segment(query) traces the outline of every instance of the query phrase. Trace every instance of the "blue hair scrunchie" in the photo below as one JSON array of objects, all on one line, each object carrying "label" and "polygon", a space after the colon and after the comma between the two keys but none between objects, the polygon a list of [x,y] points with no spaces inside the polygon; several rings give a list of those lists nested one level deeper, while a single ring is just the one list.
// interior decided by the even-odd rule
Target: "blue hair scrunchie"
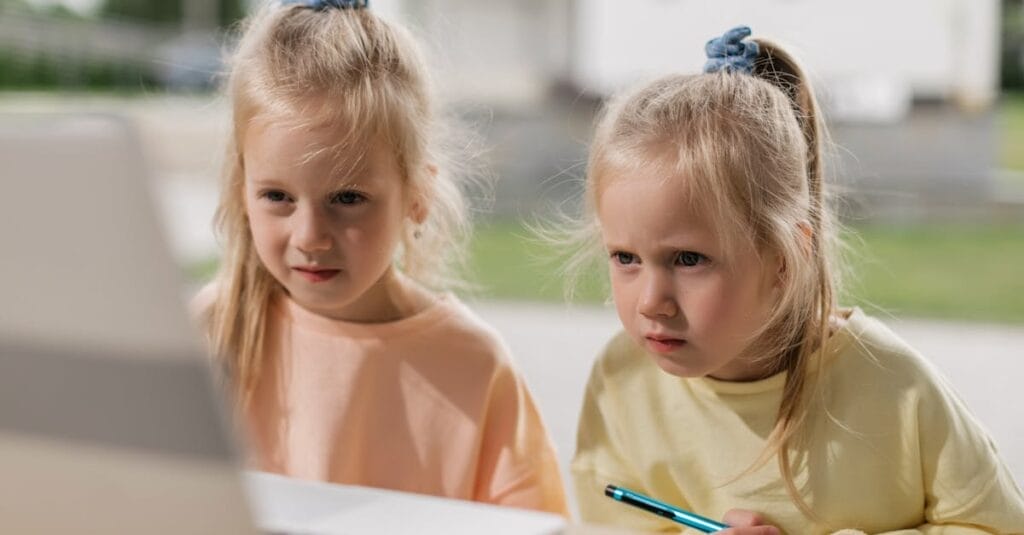
[{"label": "blue hair scrunchie", "polygon": [[313,9],[317,11],[322,11],[329,8],[342,9],[363,9],[369,7],[369,0],[282,0],[282,5],[287,5],[298,4],[304,7]]},{"label": "blue hair scrunchie", "polygon": [[709,40],[705,46],[705,51],[708,59],[704,66],[704,73],[712,73],[721,71],[751,74],[757,57],[760,51],[758,44],[752,41],[743,41],[751,35],[751,29],[746,26],[737,26],[727,31],[721,36]]}]

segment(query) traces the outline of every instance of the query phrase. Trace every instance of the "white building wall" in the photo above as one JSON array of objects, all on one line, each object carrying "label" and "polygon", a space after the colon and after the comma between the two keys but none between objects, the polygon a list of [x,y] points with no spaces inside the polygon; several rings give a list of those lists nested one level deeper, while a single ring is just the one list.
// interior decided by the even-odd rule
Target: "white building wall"
[{"label": "white building wall", "polygon": [[545,97],[552,80],[562,77],[567,70],[569,47],[566,35],[570,24],[567,0],[512,0],[494,1],[466,0],[373,0],[372,8],[410,26],[427,46],[441,86],[447,98],[458,100],[485,101],[492,104],[529,104]]},{"label": "white building wall", "polygon": [[1000,2],[996,1],[957,0],[955,8],[953,37],[955,54],[953,59],[954,69],[954,97],[962,104],[972,108],[988,106],[996,98],[1000,84],[999,73],[1001,18]]},{"label": "white building wall", "polygon": [[723,0],[712,2],[700,0],[577,0],[573,78],[582,89],[605,95],[640,78],[671,72],[698,72],[704,61],[703,46],[706,40],[737,24],[751,25],[755,34],[773,38],[791,48],[820,82],[838,91],[861,86],[885,93],[961,99],[981,103],[991,102],[998,88],[998,0],[858,0]]},{"label": "white building wall", "polygon": [[529,104],[543,98],[552,83],[567,81],[585,92],[604,96],[640,79],[671,72],[699,72],[704,61],[703,44],[710,38],[737,24],[751,25],[756,35],[768,36],[789,47],[806,65],[834,117],[899,118],[914,97],[949,99],[975,108],[992,103],[998,91],[999,0],[627,0],[372,0],[372,9],[413,27],[429,47],[443,91],[450,99]]}]

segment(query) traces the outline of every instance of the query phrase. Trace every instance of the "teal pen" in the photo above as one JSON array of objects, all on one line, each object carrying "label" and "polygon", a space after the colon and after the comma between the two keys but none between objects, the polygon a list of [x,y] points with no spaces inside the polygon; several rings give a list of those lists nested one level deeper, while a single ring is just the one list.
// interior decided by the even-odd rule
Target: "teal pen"
[{"label": "teal pen", "polygon": [[637,507],[695,529],[708,533],[718,532],[728,528],[729,526],[684,510],[622,487],[608,484],[605,489],[605,495],[623,503]]}]

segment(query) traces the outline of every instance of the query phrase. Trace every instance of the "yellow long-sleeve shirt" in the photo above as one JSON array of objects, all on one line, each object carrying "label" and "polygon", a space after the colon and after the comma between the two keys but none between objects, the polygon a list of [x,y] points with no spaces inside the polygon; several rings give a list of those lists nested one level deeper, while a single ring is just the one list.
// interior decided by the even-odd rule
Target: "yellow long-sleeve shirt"
[{"label": "yellow long-sleeve shirt", "polygon": [[707,378],[684,379],[664,373],[643,350],[622,333],[613,340],[593,367],[580,419],[576,454],[572,467],[579,508],[584,522],[651,530],[680,530],[679,525],[603,497],[605,484],[620,485],[715,519],[733,507],[762,512],[768,520],[788,534],[825,533],[852,528],[866,533],[943,534],[994,533],[1024,533],[1024,498],[998,455],[991,440],[941,376],[931,366],[881,323],[854,309],[844,327],[830,337],[821,366],[821,389],[813,398],[808,415],[809,444],[796,455],[796,482],[819,519],[805,518],[787,493],[775,457],[753,472],[735,479],[759,457],[774,424],[785,380],[785,373],[754,382],[725,382]]}]

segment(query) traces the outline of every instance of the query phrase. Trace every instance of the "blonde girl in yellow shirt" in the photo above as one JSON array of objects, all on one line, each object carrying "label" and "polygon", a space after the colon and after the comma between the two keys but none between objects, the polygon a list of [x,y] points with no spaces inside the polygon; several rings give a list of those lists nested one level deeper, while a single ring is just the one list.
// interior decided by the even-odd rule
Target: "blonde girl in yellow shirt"
[{"label": "blonde girl in yellow shirt", "polygon": [[499,336],[450,293],[452,264],[459,258],[468,227],[464,199],[439,142],[439,127],[427,73],[416,44],[404,29],[375,15],[364,0],[306,0],[264,3],[245,23],[226,85],[234,120],[217,220],[225,251],[217,278],[197,297],[195,308],[206,325],[211,346],[223,360],[255,468],[301,478],[380,487],[566,514],[565,499],[554,450],[534,403]]},{"label": "blonde girl in yellow shirt", "polygon": [[933,367],[879,322],[859,311],[838,308],[833,219],[826,202],[818,105],[802,69],[786,50],[739,27],[707,43],[708,61],[703,74],[668,76],[619,94],[603,110],[592,145],[586,184],[588,209],[581,240],[604,245],[616,309],[624,328],[595,363],[584,399],[572,472],[583,521],[674,532],[682,526],[604,497],[606,484],[621,486],[729,524],[728,534],[809,533],[1024,533],[1024,499],[985,433]]}]

